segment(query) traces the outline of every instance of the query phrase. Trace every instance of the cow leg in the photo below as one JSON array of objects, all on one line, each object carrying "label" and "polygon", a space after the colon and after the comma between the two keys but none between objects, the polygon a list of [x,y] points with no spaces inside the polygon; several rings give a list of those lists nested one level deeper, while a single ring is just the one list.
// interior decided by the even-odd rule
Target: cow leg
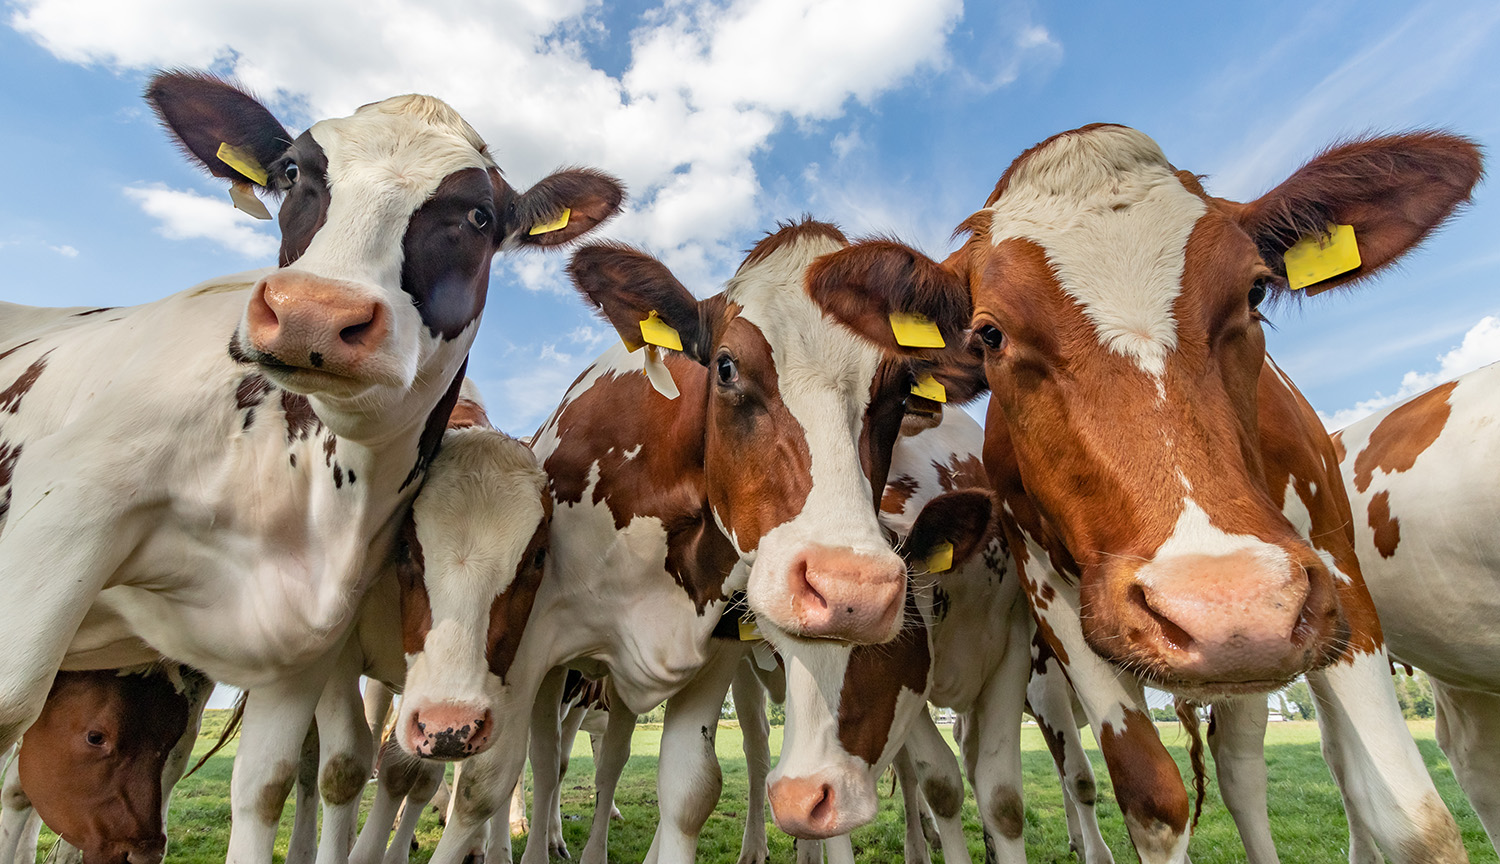
[{"label": "cow leg", "polygon": [[311,724],[303,741],[298,766],[293,813],[293,824],[291,828],[286,863],[291,864],[314,864],[318,845],[318,808],[317,781],[319,738],[316,725]]},{"label": "cow leg", "polygon": [[1267,772],[1264,749],[1267,715],[1266,697],[1257,695],[1224,699],[1213,702],[1208,738],[1221,795],[1238,828],[1249,864],[1280,864],[1270,829],[1267,807]]},{"label": "cow leg", "polygon": [[741,726],[749,787],[745,826],[738,864],[766,864],[769,856],[765,814],[767,789],[766,779],[771,767],[769,740],[770,729],[766,713],[766,694],[756,675],[751,658],[747,652],[736,669],[732,683],[733,704]]},{"label": "cow leg", "polygon": [[621,775],[630,755],[631,738],[638,719],[615,694],[611,694],[607,729],[602,744],[596,752],[596,771],[595,778],[596,800],[589,838],[581,856],[581,864],[607,864],[609,826],[615,794]]},{"label": "cow leg", "polygon": [[852,841],[849,834],[834,836],[824,841],[824,850],[827,860],[827,864],[855,864],[855,859],[852,847]]},{"label": "cow leg", "polygon": [[356,828],[361,795],[371,775],[373,756],[373,744],[358,685],[363,658],[357,639],[349,639],[335,669],[328,678],[315,710],[320,742],[318,787],[322,803],[323,815],[317,864],[344,864],[348,859]]},{"label": "cow leg", "polygon": [[[460,763],[455,773],[447,824],[431,859],[432,864],[461,864],[471,855],[484,862],[487,821],[499,811],[508,809],[508,797],[524,769],[529,738],[525,724],[507,724],[497,715],[497,728],[507,730],[487,750]],[[506,831],[503,838],[503,855],[495,854],[493,864],[510,864],[510,839]],[[517,699],[524,698],[524,694],[516,693]]]},{"label": "cow leg", "polygon": [[526,813],[526,805],[524,785],[524,777],[518,779],[512,790],[510,797],[510,810],[507,815],[508,833],[513,839],[529,834],[530,828]]},{"label": "cow leg", "polygon": [[722,789],[722,774],[715,748],[715,740],[720,711],[743,652],[737,644],[711,646],[709,659],[691,681],[668,701],[664,721],[657,781],[658,798],[661,816],[652,848],[661,864],[690,864],[694,861],[699,833],[718,802]]},{"label": "cow leg", "polygon": [[371,732],[372,741],[378,746],[384,736],[385,728],[394,697],[392,690],[382,682],[367,678],[362,696],[365,721]]},{"label": "cow leg", "polygon": [[1113,864],[1113,856],[1102,836],[1096,811],[1097,785],[1092,765],[1084,749],[1075,713],[1076,697],[1055,658],[1049,653],[1034,669],[1027,687],[1027,699],[1054,760],[1063,787],[1071,845],[1083,864]]},{"label": "cow leg", "polygon": [[574,743],[588,709],[581,705],[573,705],[561,721],[561,732],[558,743],[558,782],[553,787],[548,809],[549,817],[547,836],[549,855],[567,860],[572,859],[563,834],[563,822],[561,810],[561,790],[566,777]]},{"label": "cow leg", "polygon": [[[1031,668],[1030,638],[1031,634],[1030,615],[1023,597],[1017,597],[1007,615],[1007,642],[1004,654],[995,671],[982,687],[964,722],[964,735],[961,745],[986,837],[987,856],[1001,862],[1025,862],[1020,731]],[[929,805],[937,809],[932,792],[924,788]],[[956,793],[957,807],[962,805],[963,793],[961,784]]]},{"label": "cow leg", "polygon": [[400,816],[400,822],[383,859],[383,864],[408,864],[416,833],[423,810],[432,799],[442,782],[446,767],[444,763],[418,761],[413,785],[407,792]]},{"label": "cow leg", "polygon": [[14,747],[6,754],[8,762],[0,792],[0,864],[32,864],[35,859],[35,847],[30,848],[31,858],[25,858],[25,837],[29,821],[33,819],[39,820],[29,798],[20,785],[18,760]]},{"label": "cow leg", "polygon": [[1368,654],[1361,653],[1307,676],[1317,703],[1325,756],[1342,792],[1346,806],[1369,829],[1381,851],[1395,864],[1426,862],[1464,862],[1468,860],[1455,821],[1437,793],[1399,709],[1389,673],[1389,662],[1383,648]]},{"label": "cow leg", "polygon": [[[598,765],[604,745],[604,734],[594,731],[589,732],[590,747],[596,766],[596,791],[598,787]],[[609,819],[623,821],[624,817],[613,798],[613,794],[611,790],[610,799],[610,808]]]},{"label": "cow leg", "polygon": [[[965,795],[963,778],[952,750],[927,711],[922,711],[917,716],[908,735],[904,749],[910,756],[919,781],[923,799],[934,816],[946,864],[969,864],[970,858],[963,830],[961,811]],[[1016,735],[1016,767],[1019,780],[1019,735]]]},{"label": "cow leg", "polygon": [[1449,759],[1457,779],[1470,801],[1495,848],[1500,851],[1500,694],[1454,688],[1433,679],[1431,683],[1435,695],[1437,742]]},{"label": "cow leg", "polygon": [[561,697],[567,674],[565,667],[556,667],[545,676],[533,704],[530,721],[531,734],[530,749],[533,782],[532,801],[532,828],[521,864],[546,864],[554,850],[550,847],[551,823],[558,815],[555,802],[559,800],[560,775],[561,721],[559,715]]},{"label": "cow leg", "polygon": [[818,840],[810,840],[797,838],[794,843],[796,864],[823,864],[823,842]]},{"label": "cow leg", "polygon": [[930,864],[931,860],[928,843],[923,830],[923,804],[919,790],[919,781],[916,768],[908,748],[904,745],[891,763],[902,794],[904,825],[904,861],[908,864]]},{"label": "cow leg", "polygon": [[378,762],[377,788],[363,827],[349,856],[349,864],[379,864],[385,854],[391,830],[403,801],[407,798],[416,782],[421,765],[420,760],[402,752],[393,739],[382,744]]}]

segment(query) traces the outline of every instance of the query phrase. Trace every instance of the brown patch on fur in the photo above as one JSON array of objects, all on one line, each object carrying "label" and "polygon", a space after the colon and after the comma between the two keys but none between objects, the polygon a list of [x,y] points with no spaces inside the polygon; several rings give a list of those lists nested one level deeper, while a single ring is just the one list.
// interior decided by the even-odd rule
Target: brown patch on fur
[{"label": "brown patch on fur", "polygon": [[7,517],[11,501],[11,489],[9,488],[13,478],[14,470],[22,451],[22,443],[0,442],[0,488],[4,488],[4,494],[0,501],[0,527],[4,524]]},{"label": "brown patch on fur", "polygon": [[1187,830],[1189,819],[1189,803],[1187,793],[1175,762],[1162,744],[1150,718],[1137,710],[1126,710],[1123,728],[1117,729],[1107,723],[1103,728],[1099,742],[1113,781],[1116,798],[1124,815],[1139,825],[1149,829],[1157,825],[1163,826],[1177,837]]},{"label": "brown patch on fur", "polygon": [[962,786],[956,786],[941,776],[927,776],[921,783],[922,793],[933,812],[940,818],[952,818],[960,812],[964,798]]},{"label": "brown patch on fur", "polygon": [[851,650],[837,712],[839,739],[845,751],[874,766],[886,748],[900,693],[903,689],[918,695],[925,693],[931,664],[926,628],[913,596],[909,591],[906,600],[905,625],[891,642],[879,645],[857,645]]},{"label": "brown patch on fur", "polygon": [[973,454],[961,457],[954,453],[946,464],[934,461],[933,466],[936,471],[940,486],[944,492],[969,488],[987,489],[988,485],[982,460]]},{"label": "brown patch on fur", "polygon": [[297,762],[288,760],[278,762],[270,778],[261,788],[256,797],[255,815],[266,825],[274,826],[279,822],[287,797],[295,782],[299,766]]},{"label": "brown patch on fur", "polygon": [[477,402],[460,396],[449,418],[447,428],[451,430],[471,427],[494,428],[483,408]]},{"label": "brown patch on fur", "polygon": [[[413,466],[401,485],[401,491],[424,475],[428,466],[437,454],[447,427],[447,422],[457,401],[468,363],[467,355],[444,394],[429,414],[419,441],[417,455]],[[331,448],[328,452],[331,457]]]},{"label": "brown patch on fur", "polygon": [[908,476],[901,476],[889,481],[886,485],[881,499],[880,508],[881,512],[893,514],[903,513],[907,503],[919,488],[916,480]]},{"label": "brown patch on fur", "polygon": [[4,359],[19,349],[35,343],[35,339],[18,344],[0,353],[0,360]]},{"label": "brown patch on fur", "polygon": [[1367,445],[1355,458],[1353,475],[1357,491],[1367,491],[1377,467],[1388,474],[1404,472],[1411,469],[1419,457],[1441,434],[1451,413],[1448,398],[1458,382],[1451,381],[1424,393],[1392,411],[1372,431]]},{"label": "brown patch on fur", "polygon": [[304,440],[322,428],[321,422],[314,411],[307,397],[287,391],[282,391],[281,403],[286,425],[288,443]]},{"label": "brown patch on fur", "polygon": [[1389,504],[1389,490],[1383,490],[1372,497],[1368,505],[1368,524],[1372,528],[1375,546],[1383,558],[1389,558],[1394,555],[1400,540],[1400,527],[1399,520],[1391,515]]},{"label": "brown patch on fur", "polygon": [[25,371],[8,387],[0,393],[0,410],[5,410],[12,414],[18,413],[22,399],[34,385],[46,367],[50,350],[31,363]]},{"label": "brown patch on fur", "polygon": [[1013,840],[1021,838],[1024,828],[1024,807],[1020,791],[1009,787],[999,787],[991,791],[990,816],[997,829],[1007,838]]},{"label": "brown patch on fur", "polygon": [[504,682],[509,669],[513,662],[542,579],[553,505],[550,496],[543,495],[544,516],[518,562],[515,577],[507,589],[492,601],[486,643],[489,669]]},{"label": "brown patch on fur", "polygon": [[403,653],[415,654],[424,649],[425,637],[432,627],[430,601],[425,584],[425,566],[421,545],[417,535],[414,515],[409,510],[401,528],[396,546],[395,563],[400,595]]},{"label": "brown patch on fur", "polygon": [[335,753],[320,770],[318,788],[324,802],[335,805],[346,804],[360,794],[370,776],[369,765],[358,762],[353,756],[346,753]]},{"label": "brown patch on fur", "polygon": [[765,260],[779,250],[793,245],[802,239],[823,239],[832,241],[842,246],[848,245],[848,239],[836,225],[814,220],[810,215],[804,214],[800,221],[792,221],[778,222],[776,230],[770,231],[747,252],[736,274]]},{"label": "brown patch on fur", "polygon": [[1339,430],[1332,433],[1330,436],[1338,463],[1342,464],[1347,455],[1346,447],[1342,439],[1343,430]]},{"label": "brown patch on fur", "polygon": [[272,386],[269,380],[259,373],[251,373],[242,378],[236,389],[235,397],[237,409],[249,409],[260,405]]}]

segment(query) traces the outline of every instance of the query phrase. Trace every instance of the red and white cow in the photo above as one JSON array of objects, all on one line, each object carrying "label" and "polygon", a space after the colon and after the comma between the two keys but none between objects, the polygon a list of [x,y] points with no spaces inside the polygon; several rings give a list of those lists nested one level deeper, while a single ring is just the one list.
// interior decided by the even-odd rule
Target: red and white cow
[{"label": "red and white cow", "polygon": [[[976,366],[991,390],[984,463],[1022,545],[1013,543],[1039,625],[1078,689],[1104,753],[1133,842],[1145,862],[1185,861],[1190,807],[1186,791],[1144,708],[1143,681],[1205,701],[1262,693],[1306,671],[1320,699],[1332,766],[1352,811],[1380,815],[1368,825],[1385,855],[1397,861],[1464,860],[1457,828],[1432,785],[1395,705],[1381,629],[1358,566],[1348,503],[1331,445],[1312,410],[1266,355],[1258,304],[1284,284],[1284,253],[1301,239],[1319,237],[1333,224],[1352,226],[1362,265],[1319,284],[1324,289],[1362,280],[1403,255],[1463,203],[1480,175],[1480,157],[1472,142],[1437,132],[1350,142],[1325,152],[1260,199],[1242,204],[1208,196],[1195,176],[1175,169],[1152,140],[1129,128],[1101,124],[1058,135],[1027,151],[1005,172],[985,206],[962,224],[968,241],[941,265],[897,243],[863,243],[821,261],[808,281],[814,297],[849,326],[898,354],[888,315],[922,311],[953,341],[971,333]],[[1311,532],[1298,532],[1280,506],[1290,486],[1286,512],[1308,514]]]},{"label": "red and white cow", "polygon": [[[13,742],[38,714],[57,668],[112,668],[169,656],[250,691],[233,788],[232,862],[269,861],[281,802],[295,772],[298,749],[323,683],[366,588],[388,556],[403,514],[435,452],[485,300],[491,258],[501,247],[556,245],[581,235],[617,211],[623,193],[617,181],[587,170],[565,171],[520,194],[506,183],[480,138],[450,107],[429,96],[402,96],[365,106],[348,118],[321,121],[295,139],[253,98],[208,74],[164,73],[153,79],[146,96],[187,153],[213,174],[282,197],[280,268],[211,281],[145,306],[74,314],[24,314],[26,332],[1,324],[0,370],[5,406],[0,421],[0,598],[13,648],[0,659],[0,747]],[[571,219],[557,231],[529,234],[567,212]]]}]

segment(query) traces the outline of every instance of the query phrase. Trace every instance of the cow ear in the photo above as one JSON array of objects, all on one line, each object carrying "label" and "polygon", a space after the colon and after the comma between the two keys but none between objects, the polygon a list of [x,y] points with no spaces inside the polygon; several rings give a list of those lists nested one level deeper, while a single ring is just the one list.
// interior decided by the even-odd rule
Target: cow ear
[{"label": "cow ear", "polygon": [[1345,142],[1324,152],[1259,199],[1232,209],[1237,220],[1254,239],[1269,267],[1285,275],[1284,253],[1301,239],[1325,235],[1329,225],[1352,225],[1361,261],[1358,267],[1308,287],[1309,295],[1367,278],[1405,254],[1469,200],[1472,189],[1483,173],[1480,149],[1469,139],[1434,130]]},{"label": "cow ear", "polygon": [[250,182],[264,188],[266,184],[265,168],[277,160],[291,146],[292,138],[271,112],[253,97],[228,82],[207,73],[188,71],[169,71],[156,74],[147,86],[145,96],[164,126],[178,141],[185,153],[217,177],[239,182]]},{"label": "cow ear", "polygon": [[713,305],[710,301],[700,304],[660,261],[644,252],[621,244],[596,243],[583,246],[573,256],[567,270],[577,289],[590,305],[601,311],[616,329],[625,345],[633,351],[645,344],[641,325],[654,313],[659,320],[677,332],[685,355],[706,366],[713,345],[712,324],[703,310]]},{"label": "cow ear", "polygon": [[918,315],[934,323],[947,347],[960,343],[971,318],[968,286],[957,273],[905,244],[889,240],[864,240],[817,259],[807,273],[807,293],[826,313],[890,353],[931,357],[933,349],[899,342],[893,328],[892,315]]},{"label": "cow ear", "polygon": [[552,174],[517,196],[504,224],[505,238],[521,246],[550,247],[560,245],[576,239],[616,214],[620,209],[625,197],[624,185],[612,176],[589,169],[567,169]]},{"label": "cow ear", "polygon": [[943,544],[952,545],[951,561],[946,569],[957,569],[982,548],[990,533],[993,499],[989,492],[979,489],[965,489],[942,494],[928,501],[918,515],[904,545],[903,555],[911,569],[919,572],[931,569],[933,557],[943,551]]}]

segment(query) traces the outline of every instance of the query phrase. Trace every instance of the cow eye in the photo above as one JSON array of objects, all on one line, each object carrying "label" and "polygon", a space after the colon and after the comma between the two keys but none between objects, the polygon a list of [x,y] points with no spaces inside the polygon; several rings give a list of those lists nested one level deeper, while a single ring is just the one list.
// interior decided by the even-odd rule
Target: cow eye
[{"label": "cow eye", "polygon": [[1248,294],[1248,303],[1249,307],[1252,311],[1256,310],[1267,295],[1267,280],[1264,278],[1257,278],[1254,283]]},{"label": "cow eye", "polygon": [[477,229],[482,231],[487,229],[491,223],[493,218],[491,214],[486,208],[481,207],[477,207],[470,210],[467,215],[468,222]]},{"label": "cow eye", "polygon": [[729,385],[734,383],[738,378],[738,374],[736,365],[733,359],[727,354],[720,354],[716,362],[717,377],[720,385]]},{"label": "cow eye", "polygon": [[104,746],[106,739],[104,734],[96,730],[90,730],[85,737],[88,744],[94,747],[100,747]]},{"label": "cow eye", "polygon": [[992,325],[982,325],[976,332],[979,337],[985,346],[991,350],[998,350],[1003,343],[1003,335],[1000,330]]},{"label": "cow eye", "polygon": [[534,553],[531,563],[532,569],[541,569],[544,565],[548,549],[544,546],[539,548]]},{"label": "cow eye", "polygon": [[297,165],[294,161],[288,161],[283,168],[284,175],[288,183],[295,183],[299,177],[300,171]]}]

